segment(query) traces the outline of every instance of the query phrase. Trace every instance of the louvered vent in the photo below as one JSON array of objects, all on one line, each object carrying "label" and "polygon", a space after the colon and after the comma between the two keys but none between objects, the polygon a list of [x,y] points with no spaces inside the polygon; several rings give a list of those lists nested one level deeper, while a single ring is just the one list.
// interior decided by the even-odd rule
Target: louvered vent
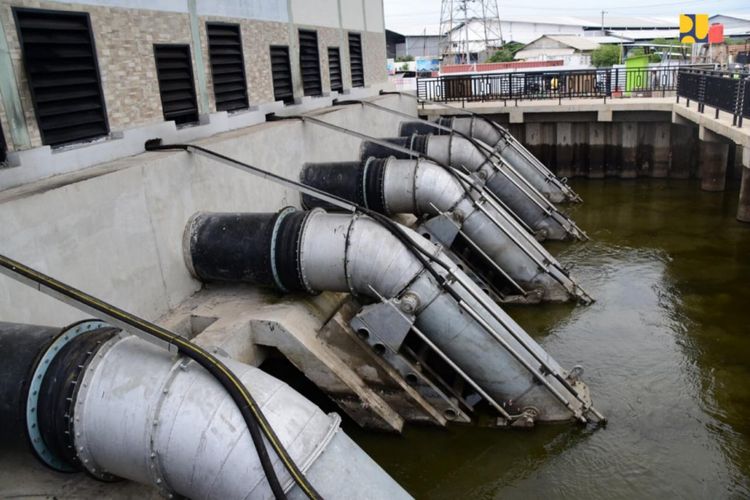
[{"label": "louvered vent", "polygon": [[14,12],[26,75],[43,144],[52,146],[104,136],[108,134],[109,130],[89,15],[85,13],[16,8]]},{"label": "louvered vent", "polygon": [[207,35],[216,106],[217,111],[230,111],[248,108],[247,87],[242,45],[239,24],[207,23]]},{"label": "louvered vent", "polygon": [[271,46],[270,49],[274,95],[275,100],[290,104],[294,102],[291,72],[289,57],[289,50],[287,46]]},{"label": "louvered vent", "polygon": [[307,96],[317,96],[322,95],[322,89],[317,34],[315,31],[303,30],[299,30],[300,58],[300,63],[304,93]]},{"label": "louvered vent", "polygon": [[349,52],[351,71],[352,87],[364,87],[364,76],[362,52],[361,38],[360,34],[354,33],[348,33],[349,48]]},{"label": "louvered vent", "polygon": [[194,84],[190,49],[189,45],[175,44],[154,44],[154,53],[164,118],[168,121],[173,120],[178,124],[193,123],[198,122],[198,111]]},{"label": "louvered vent", "polygon": [[328,53],[330,82],[331,90],[341,92],[343,88],[341,66],[339,47],[328,47]]}]

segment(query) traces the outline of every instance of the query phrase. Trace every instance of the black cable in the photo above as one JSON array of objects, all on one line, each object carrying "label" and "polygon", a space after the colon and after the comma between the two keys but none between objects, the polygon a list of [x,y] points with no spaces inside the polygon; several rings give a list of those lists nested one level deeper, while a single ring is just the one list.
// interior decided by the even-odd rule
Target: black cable
[{"label": "black cable", "polygon": [[[136,316],[37,271],[0,254],[0,266],[12,272],[13,276],[18,276],[43,286],[54,292],[57,299],[61,296],[72,299],[75,303],[105,314],[106,316],[175,347],[179,353],[195,361],[215,377],[231,396],[243,416],[258,454],[263,469],[275,498],[280,500],[286,497],[272,464],[260,431],[263,430],[267,438],[273,445],[280,442],[262,413],[258,404],[244,385],[224,363],[206,350],[159,326]],[[322,497],[305,480],[300,485],[302,490],[312,499],[318,500]],[[293,466],[290,473],[295,480],[302,475],[285,452],[286,458],[280,455],[282,462],[291,461]]]}]

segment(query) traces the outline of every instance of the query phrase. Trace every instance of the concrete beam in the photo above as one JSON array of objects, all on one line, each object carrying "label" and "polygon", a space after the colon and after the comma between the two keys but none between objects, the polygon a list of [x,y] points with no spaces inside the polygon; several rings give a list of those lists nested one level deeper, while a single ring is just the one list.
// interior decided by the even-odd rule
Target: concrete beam
[{"label": "concrete beam", "polygon": [[701,124],[699,127],[699,136],[698,136],[701,141],[712,142],[726,142],[728,138],[726,138],[712,130],[708,129],[705,125]]},{"label": "concrete beam", "polygon": [[613,120],[613,110],[610,108],[605,108],[603,109],[599,109],[597,112],[597,121],[600,122],[612,122]]},{"label": "concrete beam", "polygon": [[509,108],[509,123],[524,123],[524,113],[522,109],[516,108]]},{"label": "concrete beam", "polygon": [[691,120],[677,113],[673,110],[671,114],[672,118],[672,123],[677,125],[692,126],[696,126],[697,124]]}]

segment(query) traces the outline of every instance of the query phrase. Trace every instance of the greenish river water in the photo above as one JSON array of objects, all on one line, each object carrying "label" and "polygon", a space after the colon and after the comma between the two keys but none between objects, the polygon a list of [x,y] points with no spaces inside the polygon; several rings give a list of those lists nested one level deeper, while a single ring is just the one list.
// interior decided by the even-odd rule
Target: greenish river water
[{"label": "greenish river water", "polygon": [[598,302],[590,306],[548,305],[510,308],[512,316],[566,368],[581,363],[596,406],[610,421],[605,429],[593,430],[571,425],[546,425],[527,432],[458,426],[443,429],[409,426],[402,437],[346,429],[383,466],[417,498],[705,498],[750,498],[750,226],[735,222],[737,192],[705,193],[693,181],[621,180],[575,180],[573,185],[586,202],[569,210],[577,222],[593,238],[587,243],[547,245],[565,264],[574,265],[573,274]]}]

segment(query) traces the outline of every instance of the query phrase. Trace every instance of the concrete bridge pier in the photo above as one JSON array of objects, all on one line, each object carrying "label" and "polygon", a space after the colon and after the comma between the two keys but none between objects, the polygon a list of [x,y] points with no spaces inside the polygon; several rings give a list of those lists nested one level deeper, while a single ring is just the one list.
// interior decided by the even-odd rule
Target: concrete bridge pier
[{"label": "concrete bridge pier", "polygon": [[723,140],[720,136],[701,126],[699,130],[699,173],[701,180],[701,189],[705,191],[722,191],[725,189],[727,168],[729,149],[729,144]]},{"label": "concrete bridge pier", "polygon": [[604,178],[605,174],[606,153],[605,128],[604,124],[597,122],[593,122],[589,124],[588,131],[589,155],[589,169],[588,174],[589,178],[599,179]]},{"label": "concrete bridge pier", "polygon": [[639,147],[638,134],[638,124],[633,122],[627,122],[622,124],[621,146],[622,153],[620,178],[633,178],[637,177],[638,165],[638,151]]},{"label": "concrete bridge pier", "polygon": [[743,147],[742,156],[742,176],[740,190],[738,209],[736,219],[742,222],[750,222],[750,148],[746,147]]},{"label": "concrete bridge pier", "polygon": [[655,178],[663,178],[667,177],[669,173],[671,156],[670,154],[671,148],[671,124],[659,123],[652,123],[652,130],[653,134],[650,138],[652,146],[652,168],[651,175]]},{"label": "concrete bridge pier", "polygon": [[562,177],[572,177],[574,173],[573,163],[574,157],[573,153],[574,151],[572,133],[572,124],[568,122],[558,122],[556,129],[557,176]]}]

